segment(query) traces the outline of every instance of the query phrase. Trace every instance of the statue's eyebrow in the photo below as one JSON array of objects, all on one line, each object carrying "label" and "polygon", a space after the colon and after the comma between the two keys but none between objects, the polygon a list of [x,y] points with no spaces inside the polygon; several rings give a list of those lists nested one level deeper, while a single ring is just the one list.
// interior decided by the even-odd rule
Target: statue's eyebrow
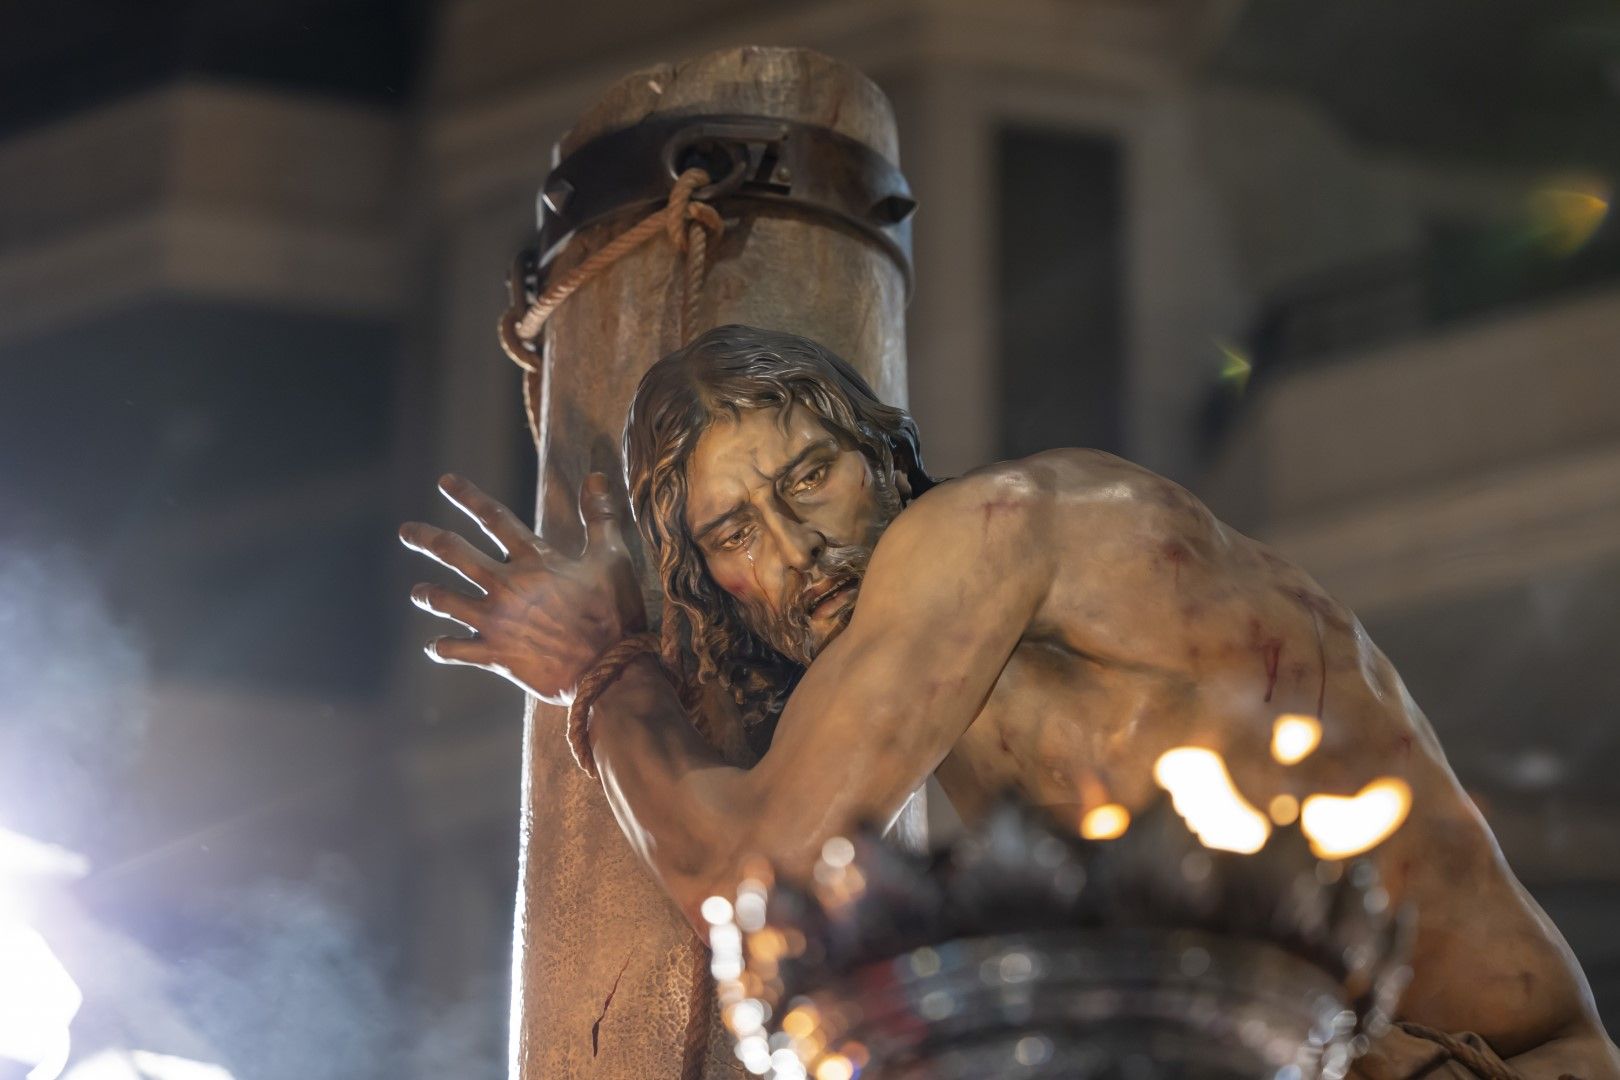
[{"label": "statue's eyebrow", "polygon": [[[830,448],[836,448],[838,442],[829,435],[811,442],[785,464],[775,471],[771,479],[773,486],[780,483],[782,479],[793,472],[808,458],[816,452]],[[700,541],[746,508],[746,503],[740,502],[728,508],[693,531],[693,539]]]}]

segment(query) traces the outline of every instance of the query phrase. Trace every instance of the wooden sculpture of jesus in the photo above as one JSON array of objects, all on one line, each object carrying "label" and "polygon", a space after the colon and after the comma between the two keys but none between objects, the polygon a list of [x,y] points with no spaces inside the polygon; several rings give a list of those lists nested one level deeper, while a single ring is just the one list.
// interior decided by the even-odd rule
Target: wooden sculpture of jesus
[{"label": "wooden sculpture of jesus", "polygon": [[[1457,782],[1425,717],[1356,619],[1296,566],[1220,523],[1182,487],[1105,453],[1062,448],[937,482],[924,471],[916,427],[906,412],[878,401],[854,369],[814,342],[786,333],[729,325],[712,330],[650,368],[633,399],[624,440],[630,506],[664,591],[664,639],[679,644],[681,664],[619,645],[649,625],[608,482],[596,475],[580,493],[588,543],[578,558],[556,551],[470,482],[447,476],[442,487],[504,551],[495,559],[453,533],[414,523],[401,529],[403,541],[463,575],[482,595],[424,584],[412,592],[416,603],[475,632],[428,643],[433,659],[493,670],[550,703],[571,703],[583,680],[594,687],[575,749],[596,772],[627,839],[691,921],[705,897],[732,892],[742,860],[762,854],[787,874],[807,874],[824,841],[865,821],[888,821],[931,774],[969,825],[1007,789],[1073,822],[1102,802],[1139,810],[1155,798],[1154,761],[1175,746],[1204,746],[1223,754],[1237,788],[1255,805],[1310,792],[1354,793],[1373,776],[1397,775],[1413,794],[1406,823],[1373,853],[1392,898],[1417,908],[1414,974],[1400,1016],[1436,1030],[1473,1033],[1525,1077],[1620,1077],[1620,1055],[1601,1029],[1586,982],[1562,937],[1509,871],[1485,823]],[[728,766],[692,726],[678,683],[723,686],[769,743],[753,768]],[[1398,1032],[1356,1066],[1363,1076],[1413,1076],[1436,1065],[1436,1046]],[[1284,713],[1320,718],[1322,745],[1298,764],[1281,767],[1268,752],[1275,722]]]}]

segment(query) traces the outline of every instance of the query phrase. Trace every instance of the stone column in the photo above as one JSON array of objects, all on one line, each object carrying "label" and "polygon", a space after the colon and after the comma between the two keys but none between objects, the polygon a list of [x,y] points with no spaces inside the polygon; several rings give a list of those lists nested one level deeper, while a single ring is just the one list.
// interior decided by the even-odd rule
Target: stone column
[{"label": "stone column", "polygon": [[[513,1076],[527,1080],[590,1077],[633,1079],[732,1075],[737,1066],[716,1024],[705,949],[625,842],[598,786],[574,765],[564,739],[562,710],[531,706],[525,737],[521,874],[514,961]],[[887,402],[905,402],[904,281],[899,265],[880,246],[820,216],[783,206],[740,203],[726,208],[727,228],[712,263],[693,330],[737,322],[789,330],[820,340],[855,365]],[[591,469],[622,477],[618,445],[629,398],[646,367],[678,345],[682,283],[680,255],[661,235],[582,288],[553,316],[545,329],[538,513],[544,537],[564,550],[576,550],[582,539],[576,500],[581,479]],[[611,87],[558,145],[562,158],[595,136],[659,114],[735,113],[794,120],[829,127],[896,160],[896,135],[890,106],[877,86],[852,69],[811,51],[745,47],[635,73]],[[553,264],[552,275],[563,274],[633,223],[634,216],[593,225],[575,236]]]}]

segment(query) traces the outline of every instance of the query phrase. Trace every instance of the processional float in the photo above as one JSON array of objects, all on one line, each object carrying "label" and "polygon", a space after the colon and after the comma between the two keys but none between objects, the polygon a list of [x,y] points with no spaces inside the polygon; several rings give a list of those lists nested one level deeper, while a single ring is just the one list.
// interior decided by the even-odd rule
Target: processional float
[{"label": "processional float", "polygon": [[[709,905],[713,954],[699,941],[625,843],[597,784],[576,767],[565,743],[563,712],[531,701],[525,732],[521,869],[515,940],[512,1069],[515,1078],[813,1076],[820,1080],[1050,1076],[1336,1077],[1386,1020],[1404,975],[1401,924],[1364,864],[1320,862],[1295,831],[1280,830],[1253,856],[1206,851],[1167,807],[1144,816],[1118,840],[1083,842],[1010,805],[946,855],[922,856],[920,796],[884,841],[868,835],[830,844],[809,890],[774,881],[767,866]],[[539,198],[539,242],[514,265],[501,343],[524,371],[525,402],[540,461],[536,519],[546,539],[566,549],[582,540],[573,498],[588,471],[623,476],[618,440],[634,385],[653,362],[709,327],[736,322],[792,331],[822,342],[855,366],[885,402],[905,402],[904,310],[911,277],[909,222],[915,205],[899,167],[894,116],[881,90],[855,70],[806,49],[737,48],[632,74],[611,87],[559,143]],[[732,762],[751,760],[734,711],[711,695],[698,725]],[[656,581],[637,551],[650,610],[659,610]]]}]

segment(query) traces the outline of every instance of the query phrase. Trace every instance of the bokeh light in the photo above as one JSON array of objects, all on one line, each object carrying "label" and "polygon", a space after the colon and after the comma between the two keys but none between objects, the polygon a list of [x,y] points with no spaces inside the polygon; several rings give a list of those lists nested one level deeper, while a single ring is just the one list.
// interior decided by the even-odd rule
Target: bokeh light
[{"label": "bokeh light", "polygon": [[1173,807],[1207,848],[1253,854],[1264,845],[1270,833],[1270,824],[1266,816],[1250,805],[1238,791],[1220,755],[1210,749],[1180,746],[1161,755],[1154,767],[1155,780],[1170,793]]},{"label": "bokeh light", "polygon": [[1311,842],[1313,852],[1320,858],[1347,858],[1369,850],[1389,837],[1404,822],[1410,809],[1412,796],[1409,785],[1399,778],[1385,777],[1370,782],[1354,796],[1312,795],[1304,800],[1300,813],[1301,827]]},{"label": "bokeh light", "polygon": [[1320,744],[1322,733],[1321,724],[1316,718],[1297,714],[1283,714],[1274,721],[1271,748],[1273,759],[1284,765],[1296,764],[1311,754]]},{"label": "bokeh light", "polygon": [[1115,839],[1124,833],[1129,826],[1131,818],[1127,809],[1118,803],[1111,803],[1093,808],[1084,815],[1080,824],[1081,837],[1092,840],[1102,840]]}]

